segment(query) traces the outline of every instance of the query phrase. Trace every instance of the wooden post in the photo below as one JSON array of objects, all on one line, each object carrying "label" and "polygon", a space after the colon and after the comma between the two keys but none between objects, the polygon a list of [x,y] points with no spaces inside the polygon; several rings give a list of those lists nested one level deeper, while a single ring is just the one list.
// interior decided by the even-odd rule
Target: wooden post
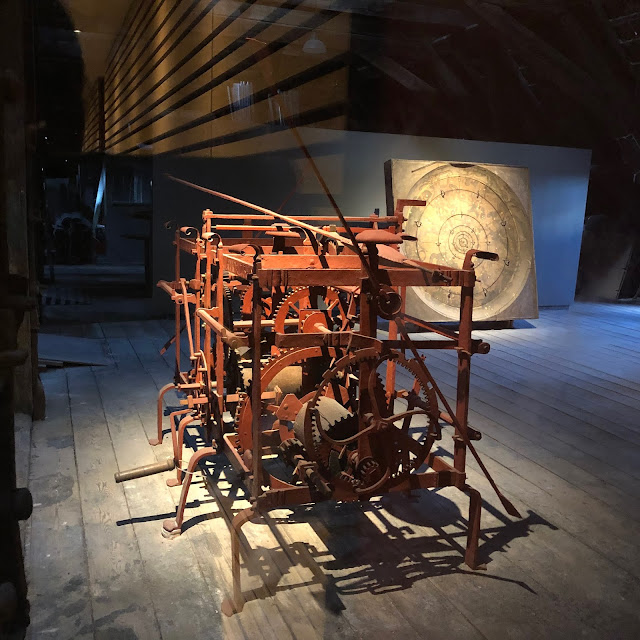
[{"label": "wooden post", "polygon": [[36,319],[35,310],[29,312],[29,295],[34,293],[35,275],[31,268],[27,210],[27,173],[25,117],[25,18],[26,4],[18,0],[0,2],[0,52],[4,66],[0,73],[0,485],[2,492],[0,524],[0,637],[21,636],[29,623],[29,607],[19,523],[30,516],[32,503],[29,490],[17,488],[15,449],[14,414],[16,410],[31,414],[33,409],[33,365],[37,366],[37,352],[33,351],[32,321]]}]

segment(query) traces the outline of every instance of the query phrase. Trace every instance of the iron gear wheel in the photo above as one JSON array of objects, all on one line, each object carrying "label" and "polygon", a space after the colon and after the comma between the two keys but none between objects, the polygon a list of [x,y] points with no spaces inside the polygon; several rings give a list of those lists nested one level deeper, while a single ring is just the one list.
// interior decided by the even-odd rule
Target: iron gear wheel
[{"label": "iron gear wheel", "polygon": [[[302,365],[317,358],[331,357],[335,358],[338,352],[335,348],[315,347],[285,349],[279,354],[269,359],[261,368],[260,384],[263,391],[267,390],[269,385],[273,384],[276,377],[289,367]],[[250,448],[252,443],[251,429],[252,415],[252,409],[249,395],[245,394],[243,398],[238,404],[236,415],[236,428],[242,448]],[[286,391],[300,396],[301,385],[299,390],[291,388]]]},{"label": "iron gear wheel", "polygon": [[[302,426],[297,429],[298,438],[308,447],[312,446],[312,455],[326,474],[330,473],[328,462],[333,452],[339,452],[342,460],[352,460],[340,470],[359,480],[358,493],[373,492],[389,482],[398,483],[424,463],[436,437],[439,413],[436,394],[417,361],[407,359],[401,352],[394,350],[381,356],[372,349],[363,349],[340,358],[326,373],[314,396],[307,404]],[[358,389],[356,401],[357,407],[332,409],[333,421],[327,417],[327,392],[333,380],[357,376],[365,375],[366,390]],[[402,368],[409,376],[410,385],[406,388],[386,390],[378,371],[382,365]],[[371,456],[358,461],[359,440],[364,437],[368,438]],[[420,417],[423,424],[418,425],[418,438],[414,437],[411,421]],[[340,423],[353,425],[355,421],[356,432],[351,425],[347,433],[343,431],[336,437]],[[360,400],[366,397],[367,407],[360,407]]]},{"label": "iron gear wheel", "polygon": [[274,325],[274,332],[279,333],[286,333],[286,328],[285,321],[291,313],[299,314],[299,312],[305,309],[316,309],[315,303],[312,304],[311,297],[316,293],[311,289],[318,290],[317,295],[322,296],[328,315],[333,318],[335,312],[337,311],[338,323],[341,329],[346,326],[347,318],[345,311],[341,304],[340,293],[337,289],[327,285],[320,287],[299,287],[294,289],[287,295],[283,298],[273,313]]}]

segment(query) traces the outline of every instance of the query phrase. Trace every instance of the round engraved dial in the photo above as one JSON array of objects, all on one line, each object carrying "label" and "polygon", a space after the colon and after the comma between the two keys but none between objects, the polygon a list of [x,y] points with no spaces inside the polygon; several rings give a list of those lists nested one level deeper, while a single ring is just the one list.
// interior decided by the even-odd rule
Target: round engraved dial
[{"label": "round engraved dial", "polygon": [[[433,169],[419,177],[408,194],[409,198],[427,201],[425,206],[405,209],[405,231],[417,238],[417,242],[405,242],[401,248],[409,258],[461,269],[467,250],[475,249],[497,253],[500,259],[496,262],[474,259],[477,281],[474,292],[474,320],[483,320],[497,315],[510,306],[525,286],[532,266],[532,244],[530,224],[523,206],[516,194],[502,178],[482,167],[445,164]],[[422,301],[444,317],[455,320],[459,317],[460,291],[459,287],[419,287],[414,289]]]}]

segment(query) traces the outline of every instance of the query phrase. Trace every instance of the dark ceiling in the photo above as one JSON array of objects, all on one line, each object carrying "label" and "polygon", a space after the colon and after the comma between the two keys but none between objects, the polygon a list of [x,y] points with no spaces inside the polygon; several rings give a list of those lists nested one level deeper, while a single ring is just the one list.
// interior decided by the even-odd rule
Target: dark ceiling
[{"label": "dark ceiling", "polygon": [[[637,191],[640,180],[640,120],[638,112],[640,61],[640,0],[426,0],[421,2],[378,0],[318,0],[314,3],[287,3],[293,7],[351,12],[352,16],[352,61],[349,94],[349,128],[360,130],[592,148],[595,155],[588,212],[599,212],[606,207],[612,217],[624,225],[637,225]],[[104,49],[105,38],[113,38],[114,20],[121,20],[126,2],[106,3],[99,9],[89,0],[35,0],[38,105],[50,131],[48,145],[60,151],[78,151],[82,120],[79,100],[83,77],[97,75],[100,55],[91,56],[91,72],[84,67],[91,38],[73,32],[82,21],[79,31],[103,37],[97,44]]]}]

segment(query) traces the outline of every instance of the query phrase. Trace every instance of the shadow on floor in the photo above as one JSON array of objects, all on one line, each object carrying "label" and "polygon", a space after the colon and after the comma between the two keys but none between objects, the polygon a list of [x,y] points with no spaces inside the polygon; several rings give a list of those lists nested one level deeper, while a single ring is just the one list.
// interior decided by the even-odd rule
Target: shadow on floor
[{"label": "shadow on floor", "polygon": [[[280,548],[251,547],[243,533],[240,538],[244,569],[262,585],[244,592],[245,601],[268,598],[280,591],[315,585],[323,585],[324,603],[329,611],[337,612],[344,608],[340,597],[366,592],[374,595],[406,590],[419,580],[451,574],[469,574],[488,580],[506,582],[535,594],[534,590],[524,582],[473,570],[463,564],[468,522],[454,502],[437,490],[417,492],[412,495],[396,494],[384,496],[379,500],[357,503],[326,502],[293,508],[288,517],[274,517],[267,512],[252,522],[268,525]],[[556,527],[531,510],[524,519],[513,521],[484,500],[483,508],[502,523],[497,526],[482,529],[479,557],[481,562],[490,563],[492,555],[504,551],[515,539],[528,537],[536,526]],[[210,517],[225,517],[227,524],[239,509],[237,501],[248,500],[247,492],[224,455],[204,460],[201,470],[208,486],[221,509]],[[326,549],[320,549],[306,542],[288,542],[283,535],[287,524],[304,522],[309,524]],[[282,584],[282,578],[296,566],[310,570],[313,579],[293,584]],[[185,443],[194,449],[203,445],[201,434],[186,433]],[[183,533],[209,516],[198,515],[190,518],[187,508]],[[218,487],[222,476],[224,480],[225,489]],[[160,520],[170,514],[152,517]]]}]

